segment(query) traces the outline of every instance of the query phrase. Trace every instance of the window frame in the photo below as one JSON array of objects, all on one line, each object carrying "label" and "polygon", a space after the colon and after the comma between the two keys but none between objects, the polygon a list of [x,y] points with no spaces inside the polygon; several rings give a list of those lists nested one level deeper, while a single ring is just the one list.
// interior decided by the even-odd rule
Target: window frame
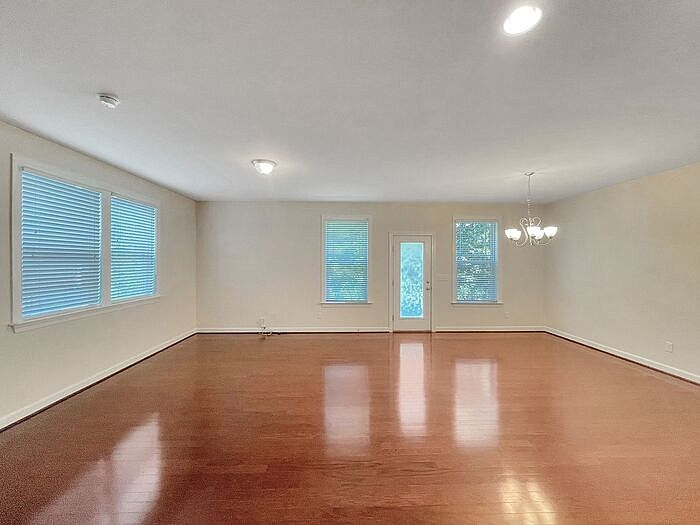
[{"label": "window frame", "polygon": [[[454,216],[452,222],[452,257],[451,261],[452,269],[451,291],[452,299],[451,305],[480,306],[486,306],[503,305],[502,294],[502,282],[503,272],[501,255],[502,251],[501,239],[499,234],[501,218],[495,217],[484,217]],[[494,223],[497,237],[496,242],[497,256],[496,261],[497,267],[496,276],[496,300],[488,301],[461,301],[457,299],[457,268],[456,255],[457,251],[456,242],[456,230],[458,222],[479,222]]]},{"label": "window frame", "polygon": [[[320,305],[329,307],[338,306],[342,307],[347,306],[361,306],[373,304],[371,293],[371,277],[372,235],[372,218],[368,215],[321,215],[321,233],[320,256],[321,265],[320,278],[321,290]],[[326,223],[330,220],[366,221],[368,228],[367,267],[367,300],[363,301],[326,301],[326,259],[325,255],[326,249]]]},{"label": "window frame", "polygon": [[[11,186],[11,280],[11,319],[10,326],[15,333],[31,329],[50,325],[66,320],[76,319],[100,313],[112,309],[118,309],[137,304],[142,304],[153,301],[161,297],[160,282],[159,276],[160,272],[160,211],[158,203],[143,197],[137,197],[118,190],[110,190],[95,184],[94,179],[39,161],[12,153],[11,158],[12,169]],[[101,304],[77,307],[26,318],[22,314],[21,241],[21,219],[22,173],[25,169],[40,176],[100,193],[102,206],[101,229]],[[147,205],[156,208],[156,282],[155,293],[151,295],[112,301],[111,293],[111,200],[112,195]]]}]

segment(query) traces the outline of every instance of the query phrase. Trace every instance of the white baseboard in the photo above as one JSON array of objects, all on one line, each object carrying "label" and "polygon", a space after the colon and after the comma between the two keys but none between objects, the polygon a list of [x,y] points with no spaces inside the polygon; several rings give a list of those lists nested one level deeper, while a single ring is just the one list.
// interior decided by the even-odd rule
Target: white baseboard
[{"label": "white baseboard", "polygon": [[637,363],[687,380],[700,385],[700,375],[662,363],[606,345],[568,333],[558,329],[550,327],[543,327],[546,332],[593,348],[597,350],[629,360]]},{"label": "white baseboard", "polygon": [[157,345],[141,353],[97,373],[87,378],[73,384],[10,413],[0,417],[0,430],[45,408],[87,387],[92,385],[109,376],[174,344],[179,342],[196,333],[197,329],[192,329],[177,336],[167,341]]},{"label": "white baseboard", "polygon": [[[389,327],[361,327],[357,328],[349,327],[271,327],[272,333],[361,333],[376,332],[387,333],[392,331]],[[469,326],[447,327],[436,327],[433,332],[544,332],[546,327],[540,326],[515,326]],[[258,333],[260,328],[254,327],[247,328],[235,327],[222,327],[210,328],[198,328],[197,333],[207,334],[216,333]]]},{"label": "white baseboard", "polygon": [[[347,333],[390,332],[389,328],[385,326],[383,327],[268,327],[274,333]],[[208,333],[258,333],[260,329],[256,327],[251,328],[231,327],[223,327],[213,328],[210,327],[206,328],[198,328],[197,333],[207,334]]]},{"label": "white baseboard", "polygon": [[545,327],[541,326],[526,326],[510,325],[508,326],[473,326],[463,327],[465,326],[457,327],[436,327],[434,331],[437,332],[541,332],[545,331]]}]

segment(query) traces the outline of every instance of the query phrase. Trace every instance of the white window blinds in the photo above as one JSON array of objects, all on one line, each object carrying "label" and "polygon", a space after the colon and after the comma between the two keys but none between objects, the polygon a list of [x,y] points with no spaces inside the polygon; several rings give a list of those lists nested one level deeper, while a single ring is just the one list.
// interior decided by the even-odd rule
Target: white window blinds
[{"label": "white window blinds", "polygon": [[456,220],[455,225],[455,283],[456,289],[455,297],[457,302],[496,302],[498,298],[498,229],[496,221],[468,221]]},{"label": "white window blinds", "polygon": [[156,276],[157,210],[153,207],[118,197],[111,196],[111,300],[117,300],[154,295],[156,290]]},{"label": "white window blinds", "polygon": [[101,193],[76,185],[66,183],[22,169],[21,174],[20,234],[21,308],[23,318],[30,318],[75,308],[99,305],[101,301]]},{"label": "white window blinds", "polygon": [[325,301],[332,303],[368,302],[368,263],[369,241],[369,225],[367,219],[325,219],[324,224],[324,279]]}]

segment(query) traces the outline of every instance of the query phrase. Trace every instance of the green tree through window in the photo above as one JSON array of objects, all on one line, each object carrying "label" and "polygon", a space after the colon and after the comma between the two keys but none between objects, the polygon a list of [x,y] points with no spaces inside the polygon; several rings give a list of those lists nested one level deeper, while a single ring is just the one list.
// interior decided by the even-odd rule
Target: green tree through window
[{"label": "green tree through window", "polygon": [[423,308],[424,294],[423,290],[424,264],[424,244],[420,242],[401,242],[400,247],[400,315],[403,318],[423,318]]},{"label": "green tree through window", "polygon": [[455,238],[456,298],[457,302],[494,302],[498,300],[498,252],[497,223],[492,221],[466,221],[456,220],[455,225]]},{"label": "green tree through window", "polygon": [[368,298],[368,258],[369,238],[368,221],[364,219],[327,219],[324,223],[324,239],[325,243],[324,252],[325,262],[324,275],[325,301],[341,303],[348,302],[366,302]]}]

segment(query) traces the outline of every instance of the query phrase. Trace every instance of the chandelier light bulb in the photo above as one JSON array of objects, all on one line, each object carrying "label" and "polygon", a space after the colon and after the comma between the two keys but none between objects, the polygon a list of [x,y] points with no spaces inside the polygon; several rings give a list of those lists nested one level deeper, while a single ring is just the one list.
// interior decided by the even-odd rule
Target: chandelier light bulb
[{"label": "chandelier light bulb", "polygon": [[505,230],[505,234],[507,238],[513,240],[515,237],[518,232],[520,231],[514,228],[510,228]]},{"label": "chandelier light bulb", "polygon": [[557,234],[558,228],[557,226],[548,226],[544,228],[544,233],[548,238],[552,238],[553,237]]},{"label": "chandelier light bulb", "polygon": [[527,234],[533,237],[535,237],[540,230],[541,228],[538,226],[532,225],[527,227]]}]

